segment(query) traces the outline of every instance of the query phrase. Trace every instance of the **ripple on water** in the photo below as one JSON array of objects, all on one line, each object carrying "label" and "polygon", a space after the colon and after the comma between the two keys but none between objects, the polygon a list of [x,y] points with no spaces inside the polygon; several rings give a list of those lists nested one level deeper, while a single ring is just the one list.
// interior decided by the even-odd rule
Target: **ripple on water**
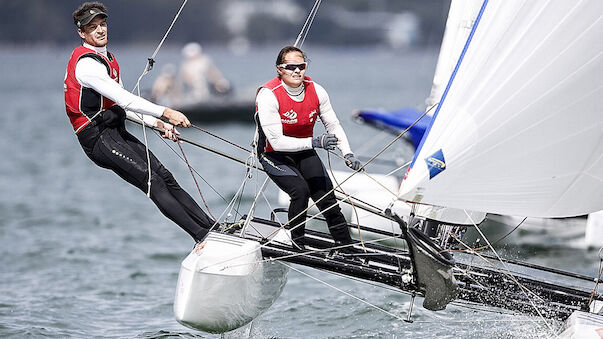
[{"label": "ripple on water", "polygon": [[208,337],[201,334],[192,333],[188,332],[173,331],[175,332],[162,330],[155,332],[143,332],[140,337],[153,339],[176,338],[206,338]]},{"label": "ripple on water", "polygon": [[182,255],[179,253],[154,253],[146,257],[152,260],[157,261],[178,262],[182,260]]}]

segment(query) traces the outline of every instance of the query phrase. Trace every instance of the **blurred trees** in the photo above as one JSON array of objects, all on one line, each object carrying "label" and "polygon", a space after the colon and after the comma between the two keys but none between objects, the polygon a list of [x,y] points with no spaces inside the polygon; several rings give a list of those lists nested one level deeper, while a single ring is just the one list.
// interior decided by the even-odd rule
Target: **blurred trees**
[{"label": "blurred trees", "polygon": [[[314,1],[309,0],[189,0],[168,38],[170,42],[198,41],[202,43],[226,43],[241,34],[252,43],[292,41],[299,31]],[[379,22],[365,22],[376,17],[363,13],[380,13],[384,15],[406,12],[416,15],[420,33],[417,44],[440,43],[433,36],[442,37],[449,0],[325,0],[322,4],[308,38],[316,43],[337,44],[382,44],[384,25]],[[71,13],[83,2],[74,0],[0,0],[0,44],[71,44],[78,40]],[[157,43],[166,31],[183,2],[176,0],[104,0],[108,8],[111,41],[121,43]],[[244,21],[234,33],[232,20]],[[343,20],[345,12],[353,20]]]}]

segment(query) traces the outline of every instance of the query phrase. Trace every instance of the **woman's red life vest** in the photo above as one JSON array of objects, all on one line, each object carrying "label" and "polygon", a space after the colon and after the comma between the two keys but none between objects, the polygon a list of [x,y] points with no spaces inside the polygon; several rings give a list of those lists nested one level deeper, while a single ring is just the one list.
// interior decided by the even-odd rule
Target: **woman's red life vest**
[{"label": "woman's red life vest", "polygon": [[90,57],[100,62],[105,66],[110,77],[119,83],[120,75],[119,66],[117,61],[111,53],[107,52],[108,58],[93,50],[79,45],[73,52],[67,66],[64,83],[64,90],[66,111],[76,133],[77,133],[84,127],[100,112],[116,104],[91,88],[83,87],[77,80],[75,74],[75,70],[78,60],[85,57]]},{"label": "woman's red life vest", "polygon": [[[263,85],[258,89],[267,88],[271,90],[277,99],[279,106],[279,111],[284,135],[292,137],[303,138],[312,137],[315,123],[319,115],[319,101],[314,84],[310,77],[305,76],[303,83],[305,87],[304,101],[298,102],[294,101],[287,93],[279,77],[274,78]],[[265,140],[264,152],[270,152],[274,151],[268,140]]]}]

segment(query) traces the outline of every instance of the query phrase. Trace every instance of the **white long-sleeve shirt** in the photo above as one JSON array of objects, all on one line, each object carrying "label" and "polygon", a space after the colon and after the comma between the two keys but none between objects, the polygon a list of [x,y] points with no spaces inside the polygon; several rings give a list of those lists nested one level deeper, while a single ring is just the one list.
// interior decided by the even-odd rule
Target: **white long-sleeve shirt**
[{"label": "white long-sleeve shirt", "polygon": [[[78,82],[84,87],[91,88],[102,95],[108,98],[124,109],[129,117],[140,120],[140,115],[135,113],[143,114],[143,119],[146,124],[154,126],[156,122],[156,117],[161,117],[165,108],[133,94],[123,88],[123,83],[120,75],[120,82],[118,83],[110,77],[105,66],[98,61],[92,58],[82,58],[76,63],[75,75]],[[83,46],[106,56],[107,52],[106,46],[100,47],[94,47],[84,42]]]},{"label": "white long-sleeve shirt", "polygon": [[[258,93],[256,100],[258,115],[261,127],[267,139],[274,150],[284,152],[291,152],[312,149],[312,137],[302,138],[284,136],[281,119],[279,112],[279,104],[277,99],[270,89],[266,88],[262,88]],[[314,82],[314,86],[319,100],[319,116],[328,133],[335,134],[338,139],[338,147],[344,155],[352,152],[346,135],[333,109],[327,92],[322,86]],[[303,85],[296,88],[289,87],[286,83],[281,82],[286,91],[291,99],[298,102],[303,101],[305,96],[305,88]],[[257,141],[259,136],[256,132],[255,140]]]}]

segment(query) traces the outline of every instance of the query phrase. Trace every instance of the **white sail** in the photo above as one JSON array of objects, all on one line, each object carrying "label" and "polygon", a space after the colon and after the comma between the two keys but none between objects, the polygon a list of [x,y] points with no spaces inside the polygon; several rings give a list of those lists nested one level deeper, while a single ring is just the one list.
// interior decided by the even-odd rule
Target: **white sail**
[{"label": "white sail", "polygon": [[441,45],[430,94],[425,101],[428,107],[438,103],[444,91],[450,77],[454,69],[459,56],[472,29],[473,25],[481,7],[483,0],[452,0],[450,6],[445,29]]},{"label": "white sail", "polygon": [[421,144],[399,192],[400,199],[435,205],[511,215],[547,217],[574,216],[600,210],[603,206],[603,19],[603,1],[486,0],[455,71],[437,109],[433,123]]}]

